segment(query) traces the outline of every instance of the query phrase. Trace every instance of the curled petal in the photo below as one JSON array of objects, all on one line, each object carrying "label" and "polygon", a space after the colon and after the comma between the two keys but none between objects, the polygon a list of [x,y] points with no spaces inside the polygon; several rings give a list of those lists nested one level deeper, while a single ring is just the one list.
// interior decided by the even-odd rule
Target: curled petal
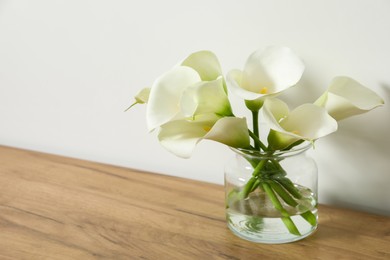
[{"label": "curled petal", "polygon": [[161,126],[160,132],[158,136],[159,140],[163,147],[177,156],[184,158],[189,158],[198,143],[203,139],[213,140],[233,147],[247,147],[249,144],[249,135],[245,119],[241,119],[232,117],[221,118],[213,114],[198,116],[193,120],[179,120],[171,121]]},{"label": "curled petal", "polygon": [[270,89],[267,90],[271,93],[276,93],[281,91],[288,87],[296,84],[300,79],[304,70],[304,65],[300,58],[293,53],[289,48],[275,46],[267,48],[264,52],[256,51],[250,56],[245,66],[243,78],[243,87],[253,92],[260,92],[265,87]]},{"label": "curled petal", "polygon": [[247,148],[250,144],[249,135],[246,120],[245,118],[225,117],[218,120],[208,133],[206,134],[204,138],[216,141],[222,143],[231,147],[240,148]]},{"label": "curled petal", "polygon": [[[304,65],[300,58],[293,53],[289,48],[285,47],[272,46],[263,51],[256,51],[250,55],[242,72],[236,70],[232,71],[228,74],[229,81],[228,82],[234,92],[241,97],[247,100],[251,100],[261,98],[268,95],[277,94],[286,89],[296,84],[300,79],[304,70]],[[237,89],[237,85],[244,90],[239,91]]]},{"label": "curled petal", "polygon": [[333,79],[328,89],[320,98],[316,100],[315,104],[319,106],[325,107],[329,114],[338,121],[354,115],[365,113],[385,103],[376,93],[360,84],[360,83],[351,78],[342,76]]},{"label": "curled petal", "polygon": [[210,51],[200,51],[192,54],[185,59],[181,64],[183,66],[187,66],[192,68],[198,72],[200,76],[202,81],[209,81],[217,79],[222,73],[221,67],[218,59],[215,54]]},{"label": "curled petal", "polygon": [[284,129],[280,126],[279,122],[281,122],[284,118],[288,116],[289,112],[289,109],[286,103],[279,99],[274,98],[272,99],[267,99],[264,103],[262,111],[263,113],[264,118],[267,123],[272,129],[280,131],[284,131]]},{"label": "curled petal", "polygon": [[193,116],[201,114],[214,113],[218,115],[225,116],[231,116],[232,112],[229,100],[223,86],[223,78],[219,77],[218,79],[211,81],[205,81],[195,85],[185,90],[182,97],[181,102],[181,108],[185,116]]},{"label": "curled petal", "polygon": [[206,135],[208,131],[213,125],[217,119],[215,118],[210,118],[209,120],[195,121],[179,120],[171,121],[161,126],[161,129],[159,133],[158,138],[162,146],[169,151],[179,157],[185,158],[189,158],[195,148],[197,143]]},{"label": "curled petal", "polygon": [[244,99],[245,100],[254,100],[262,97],[265,95],[247,90],[242,87],[242,82],[243,72],[239,70],[232,70],[228,72],[227,77],[227,83],[231,91],[236,95]]},{"label": "curled petal", "polygon": [[183,92],[186,88],[200,81],[200,78],[197,72],[191,68],[183,66],[179,66],[174,68],[161,76],[156,80],[151,89],[148,102],[146,114],[147,118],[148,129],[151,130],[167,122],[176,116],[180,110],[180,99]]},{"label": "curled petal", "polygon": [[318,139],[336,131],[337,129],[337,122],[333,118],[329,116],[326,110],[317,106],[313,104],[303,104],[295,109],[280,123],[285,130],[298,136],[302,139],[310,141]]},{"label": "curled petal", "polygon": [[287,105],[282,101],[278,99],[267,99],[264,103],[263,109],[262,109],[264,118],[266,122],[272,130],[268,138],[268,141],[271,147],[275,149],[282,149],[299,140],[313,141],[321,137],[323,137],[337,130],[337,122],[329,115],[325,109],[313,104],[304,104],[289,112]]}]

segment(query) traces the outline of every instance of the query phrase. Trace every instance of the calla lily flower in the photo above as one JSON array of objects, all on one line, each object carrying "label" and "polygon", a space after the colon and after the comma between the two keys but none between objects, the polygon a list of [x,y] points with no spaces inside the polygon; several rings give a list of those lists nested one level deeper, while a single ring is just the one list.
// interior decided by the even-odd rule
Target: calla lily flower
[{"label": "calla lily flower", "polygon": [[150,92],[150,88],[145,88],[141,90],[135,97],[136,101],[141,104],[149,102],[148,101],[148,100]]},{"label": "calla lily flower", "polygon": [[135,102],[131,105],[124,111],[126,111],[133,107],[134,105],[139,104],[144,104],[148,102],[148,100],[150,92],[150,88],[144,88],[133,98],[135,98]]},{"label": "calla lily flower", "polygon": [[[148,129],[152,130],[172,120],[179,119],[188,116],[193,116],[200,113],[209,112],[231,115],[231,108],[224,89],[224,84],[219,63],[216,57],[212,52],[206,51],[201,51],[192,54],[185,59],[180,65],[175,67],[158,78],[154,83],[150,91],[146,114],[147,118]],[[218,96],[211,96],[214,92],[218,92]]]},{"label": "calla lily flower", "polygon": [[158,137],[162,145],[168,150],[180,157],[188,158],[199,141],[203,139],[210,139],[234,147],[245,147],[249,146],[249,135],[245,119],[237,118],[233,117],[231,106],[227,96],[224,80],[221,74],[221,69],[218,61],[215,55],[208,51],[203,51],[192,54],[180,64],[158,78],[154,83],[151,89],[148,101],[147,111],[147,120],[149,131],[159,127],[159,132]]},{"label": "calla lily flower", "polygon": [[184,91],[181,100],[181,111],[185,117],[192,117],[201,114],[213,113],[218,115],[225,116],[233,116],[232,111],[230,103],[224,88],[223,79],[220,75],[216,80],[210,81],[203,81],[188,88]]},{"label": "calla lily flower", "polygon": [[315,104],[322,107],[326,108],[329,114],[338,121],[354,115],[365,113],[385,103],[376,93],[362,85],[358,82],[351,78],[343,76],[340,76],[333,79],[328,89],[321,97],[316,100]]},{"label": "calla lily flower", "polygon": [[244,118],[229,117],[220,117],[214,114],[196,116],[193,120],[186,120],[184,119],[171,121],[161,126],[158,138],[163,147],[177,156],[184,158],[188,158],[190,157],[198,142],[204,139],[213,140],[235,148],[245,148],[250,145],[249,136],[246,121]]},{"label": "calla lily flower", "polygon": [[178,66],[159,77],[152,86],[149,97],[146,113],[148,129],[152,130],[176,117],[180,112],[180,102],[182,94],[185,89],[201,81],[199,74],[193,68],[182,66]]},{"label": "calla lily flower", "polygon": [[188,56],[181,64],[181,66],[185,66],[190,67],[197,71],[200,76],[202,81],[209,81],[217,79],[222,73],[221,67],[217,57],[214,53],[205,50],[205,51],[196,52]]},{"label": "calla lily flower", "polygon": [[265,98],[265,96],[276,95],[286,89],[296,84],[300,79],[304,70],[304,65],[300,58],[287,47],[269,47],[262,52],[258,50],[250,55],[246,63],[243,71],[239,70],[233,70],[228,73],[227,78],[227,84],[233,93],[246,100],[253,100]]},{"label": "calla lily flower", "polygon": [[273,149],[283,149],[300,140],[304,140],[312,142],[317,139],[325,136],[337,130],[337,121],[331,117],[324,108],[311,104],[304,104],[296,108],[290,112],[287,104],[280,100],[275,98],[265,100],[262,110],[265,122],[269,125],[271,131],[268,137],[269,146]]}]

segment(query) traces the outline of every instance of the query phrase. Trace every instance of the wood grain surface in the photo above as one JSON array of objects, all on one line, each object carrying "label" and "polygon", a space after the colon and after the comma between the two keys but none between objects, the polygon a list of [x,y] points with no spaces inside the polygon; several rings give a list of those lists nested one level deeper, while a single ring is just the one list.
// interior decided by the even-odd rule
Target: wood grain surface
[{"label": "wood grain surface", "polygon": [[224,211],[224,195],[222,186],[144,172],[91,162],[0,146],[0,259],[390,259],[390,218],[320,205],[319,209],[320,219],[319,230],[304,240],[294,243],[278,245],[268,245],[251,243],[234,236],[226,226]]}]

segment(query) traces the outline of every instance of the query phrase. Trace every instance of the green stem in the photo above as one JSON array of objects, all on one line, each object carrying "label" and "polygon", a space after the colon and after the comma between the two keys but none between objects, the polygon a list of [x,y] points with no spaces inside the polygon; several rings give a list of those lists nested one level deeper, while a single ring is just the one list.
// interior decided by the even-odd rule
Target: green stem
[{"label": "green stem", "polygon": [[313,226],[315,226],[317,223],[317,218],[312,212],[308,210],[309,211],[303,212],[305,213],[300,214],[307,222]]},{"label": "green stem", "polygon": [[[275,181],[269,181],[268,184],[270,184],[271,188],[278,194],[280,198],[282,198],[284,202],[293,207],[296,207],[298,204],[283,187],[282,185]],[[308,210],[303,213],[300,214],[307,222],[313,226],[315,226],[317,222],[317,219],[315,215],[309,210]]]},{"label": "green stem", "polygon": [[251,189],[249,193],[253,192],[254,191],[258,188],[261,183],[262,182],[258,179],[257,178],[254,184],[253,184]]},{"label": "green stem", "polygon": [[[259,112],[258,110],[256,111],[252,111],[252,117],[253,121],[252,119],[253,125],[253,132],[256,137],[259,137],[259,133],[258,120]],[[259,144],[256,141],[255,144],[254,143],[256,149],[259,150],[260,148]]]},{"label": "green stem", "polygon": [[268,181],[267,183],[269,184],[274,191],[278,194],[280,198],[282,198],[284,202],[293,207],[296,207],[298,204],[292,197],[280,184],[275,181]]},{"label": "green stem", "polygon": [[139,104],[139,102],[137,101],[135,102],[128,107],[124,112],[126,112],[131,109],[131,108],[137,104]]},{"label": "green stem", "polygon": [[280,178],[277,179],[277,180],[292,196],[297,199],[301,199],[302,197],[301,193],[300,192],[295,186],[293,182],[289,179],[284,177]]},{"label": "green stem", "polygon": [[[251,192],[255,189],[253,188],[256,182],[259,178],[261,171],[266,164],[269,159],[264,159],[260,161],[254,169],[251,179],[246,183],[244,188],[240,193],[240,198],[246,198],[249,194]],[[269,152],[266,157],[272,156],[273,152]]]},{"label": "green stem", "polygon": [[249,130],[248,131],[250,136],[253,140],[255,144],[255,147],[257,150],[259,149],[257,148],[256,147],[260,147],[263,151],[268,151],[268,149],[262,142],[259,138],[259,137],[255,135],[256,134]]},{"label": "green stem", "polygon": [[[299,190],[295,187],[294,183],[289,179],[284,177],[280,177],[275,180],[278,181],[294,198],[299,199],[303,198],[302,197]],[[280,165],[279,161],[274,159],[275,160],[271,160],[272,164],[280,170],[280,171],[284,171],[283,167]]]},{"label": "green stem", "polygon": [[272,189],[270,185],[267,183],[262,183],[262,186],[264,190],[270,199],[275,208],[281,213],[283,222],[289,231],[291,233],[295,235],[299,236],[301,235],[295,224],[292,220],[289,213],[286,211],[280,202],[275,193]]},{"label": "green stem", "polygon": [[240,199],[244,199],[248,197],[249,193],[253,191],[253,187],[257,180],[257,177],[255,176],[253,176],[245,185],[244,189],[239,193],[239,197]]}]

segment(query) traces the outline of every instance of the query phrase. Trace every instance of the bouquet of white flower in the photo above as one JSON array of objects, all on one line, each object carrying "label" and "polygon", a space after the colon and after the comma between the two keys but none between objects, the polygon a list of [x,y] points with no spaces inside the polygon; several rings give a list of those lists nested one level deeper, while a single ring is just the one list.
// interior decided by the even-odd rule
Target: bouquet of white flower
[{"label": "bouquet of white flower", "polygon": [[[185,158],[190,157],[197,143],[204,139],[214,140],[245,153],[259,152],[266,154],[268,159],[247,159],[252,167],[252,176],[242,188],[229,191],[227,207],[237,201],[246,199],[257,190],[264,192],[275,208],[280,212],[282,221],[290,233],[299,236],[300,234],[285,205],[297,206],[302,195],[296,185],[287,178],[279,159],[272,157],[282,151],[288,151],[304,142],[313,143],[318,139],[336,131],[338,126],[337,121],[369,111],[385,102],[375,93],[349,77],[342,76],[334,78],[329,87],[315,102],[301,105],[290,111],[288,105],[276,97],[288,88],[294,86],[300,79],[304,70],[304,63],[289,48],[273,46],[261,51],[257,51],[249,56],[243,70],[231,70],[227,75],[225,81],[218,58],[211,51],[200,51],[192,54],[177,66],[165,73],[155,80],[151,88],[142,89],[136,97],[133,105],[147,103],[146,113],[148,130],[158,130],[158,138],[163,147],[178,156]],[[250,128],[246,118],[235,115],[228,97],[228,90],[242,98],[252,114]],[[261,140],[259,133],[259,112],[270,130],[265,140]],[[308,210],[300,216],[313,226],[318,222],[315,216]],[[267,175],[266,169],[276,169],[278,174]]]}]

